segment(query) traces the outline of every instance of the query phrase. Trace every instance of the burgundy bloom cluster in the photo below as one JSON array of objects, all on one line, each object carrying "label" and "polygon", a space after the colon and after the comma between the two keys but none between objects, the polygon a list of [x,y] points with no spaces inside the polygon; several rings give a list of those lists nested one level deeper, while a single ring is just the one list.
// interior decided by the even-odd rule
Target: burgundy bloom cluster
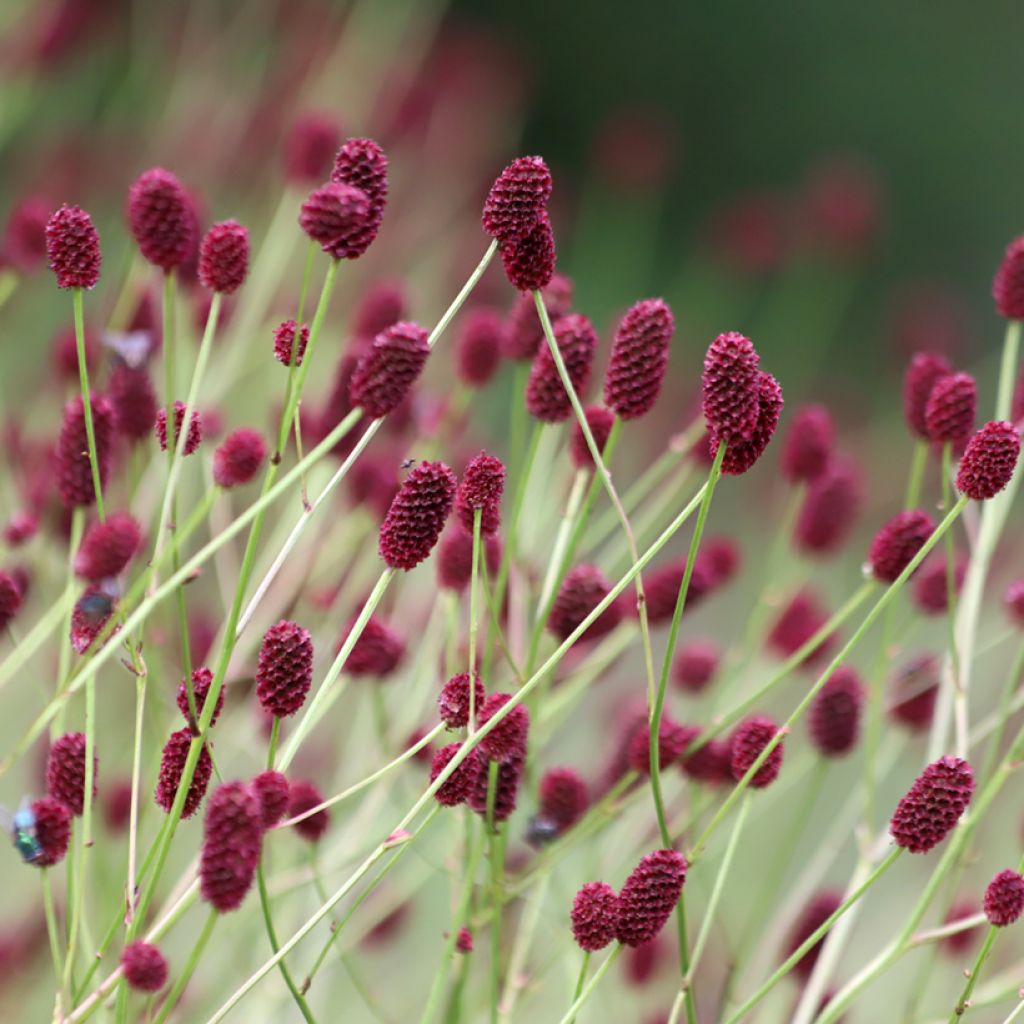
[{"label": "burgundy bloom cluster", "polygon": [[327,808],[308,814],[313,809],[323,803],[323,797],[318,788],[309,780],[298,780],[290,783],[289,798],[286,814],[289,819],[306,815],[292,827],[301,838],[310,843],[317,843],[330,827],[330,815]]},{"label": "burgundy bloom cluster", "polygon": [[[162,751],[160,770],[155,795],[156,803],[168,814],[173,806],[183,774],[193,736],[191,728],[187,727],[172,733]],[[185,797],[181,816],[185,820],[195,814],[206,793],[213,770],[212,760],[208,747],[203,743],[189,788]]]},{"label": "burgundy bloom cluster", "polygon": [[890,832],[897,845],[905,848],[912,853],[926,853],[943,841],[954,828],[970,802],[974,789],[974,777],[970,765],[963,759],[946,756],[928,765],[896,807],[890,823]]},{"label": "burgundy bloom cluster", "polygon": [[264,462],[267,452],[266,442],[259,432],[250,428],[241,428],[228,435],[224,442],[214,450],[213,473],[214,482],[219,486],[228,489],[246,484],[253,480]]},{"label": "burgundy bloom cluster", "polygon": [[[461,592],[468,586],[471,580],[473,543],[471,534],[467,533],[461,524],[455,523],[445,531],[439,544],[437,563],[438,583],[444,588]],[[499,571],[502,554],[502,544],[496,534],[483,538],[483,558],[488,573],[493,578]]]},{"label": "burgundy bloom cluster", "polygon": [[197,238],[195,209],[189,196],[176,176],[162,168],[154,168],[143,173],[130,187],[128,201],[128,217],[132,233],[144,258],[167,273],[186,263],[194,254]]},{"label": "burgundy bloom cluster", "polygon": [[[512,707],[510,711],[481,739],[477,748],[484,759],[507,763],[525,755],[529,726],[529,712],[524,704],[520,703]],[[478,715],[478,725],[482,730],[514,697],[509,693],[494,693],[486,697]]]},{"label": "burgundy bloom cluster", "polygon": [[259,802],[261,808],[262,822],[264,829],[272,828],[284,819],[290,801],[290,785],[284,775],[277,771],[267,770],[254,777],[250,785]]},{"label": "burgundy bloom cluster", "polygon": [[892,583],[904,572],[934,531],[934,522],[928,514],[920,510],[903,510],[882,526],[875,535],[869,548],[868,560],[873,576],[881,582]]},{"label": "burgundy bloom cluster", "polygon": [[327,253],[337,259],[343,258],[351,251],[350,240],[359,237],[364,233],[370,211],[370,203],[366,194],[359,188],[339,182],[329,182],[312,191],[300,207],[299,224],[303,232]]},{"label": "burgundy bloom cluster", "polygon": [[[46,778],[48,795],[63,804],[73,816],[82,816],[84,806],[86,763],[86,739],[84,734],[76,732],[62,735],[52,743],[47,759]],[[97,788],[98,758],[94,752],[92,798],[95,799]]]},{"label": "burgundy bloom cluster", "polygon": [[158,406],[156,394],[148,370],[144,367],[135,367],[123,363],[115,367],[109,378],[107,396],[113,411],[114,424],[118,434],[132,442],[137,443],[150,437],[156,419]]},{"label": "burgundy bloom cluster", "polygon": [[[733,777],[738,781],[742,779],[768,745],[780,732],[775,722],[766,716],[751,716],[740,724],[731,736],[731,769]],[[751,788],[759,789],[767,787],[778,777],[782,764],[784,743],[780,740],[772,749],[749,782]]]},{"label": "burgundy bloom cluster", "polygon": [[619,896],[611,886],[602,882],[592,882],[584,885],[575,895],[570,914],[573,936],[580,948],[588,953],[599,951],[615,940],[618,926],[619,912]]},{"label": "burgundy bloom cluster", "polygon": [[368,200],[368,208],[362,226],[331,246],[330,254],[336,258],[354,259],[364,254],[379,232],[388,197],[388,160],[382,148],[373,140],[366,138],[349,138],[342,145],[336,154],[330,182],[339,183],[361,190]]},{"label": "burgundy bloom cluster", "polygon": [[865,696],[865,690],[857,672],[849,666],[839,666],[831,675],[811,703],[808,716],[808,727],[814,745],[825,757],[840,757],[850,752],[856,743],[859,735],[860,723]]},{"label": "burgundy bloom cluster", "polygon": [[637,303],[627,311],[617,329],[613,342],[604,388],[604,403],[623,420],[638,418],[650,411],[659,396],[667,368],[669,349],[675,327],[674,317],[667,303],[660,299],[647,299]]},{"label": "burgundy bloom cluster", "polygon": [[34,801],[28,806],[34,819],[35,838],[40,850],[31,862],[38,867],[50,867],[60,862],[66,856],[71,833],[71,813],[65,804],[55,798],[47,796]]},{"label": "burgundy bloom cluster", "polygon": [[480,388],[488,384],[499,368],[505,343],[506,329],[505,321],[499,311],[490,307],[478,306],[467,313],[455,342],[456,369],[460,380],[471,387]]},{"label": "burgundy bloom cluster", "polygon": [[[586,564],[575,567],[567,573],[553,603],[547,626],[550,631],[561,640],[567,640],[570,636],[607,596],[610,590],[610,584],[600,569],[593,565]],[[585,631],[584,636],[590,641],[605,635],[617,626],[621,620],[621,610],[618,602],[612,602]]]},{"label": "burgundy bloom cluster", "polygon": [[556,767],[545,772],[540,780],[538,788],[538,818],[551,825],[555,835],[560,835],[572,828],[582,817],[586,811],[589,803],[588,789],[586,783],[574,769],[566,767]]},{"label": "burgundy bloom cluster", "polygon": [[984,895],[983,906],[986,918],[994,927],[1006,927],[1019,919],[1024,911],[1024,878],[1017,870],[1005,869],[995,875],[988,886]]},{"label": "burgundy bloom cluster", "polygon": [[341,131],[335,119],[329,114],[318,112],[310,112],[296,119],[287,137],[284,156],[286,179],[297,184],[312,184],[324,177],[330,169],[331,162],[341,140]]},{"label": "burgundy bloom cluster", "polygon": [[292,621],[282,620],[267,630],[262,640],[256,673],[256,691],[259,702],[264,711],[278,718],[293,715],[302,707],[312,683],[313,661],[313,645],[309,632]]},{"label": "burgundy bloom cluster", "polygon": [[994,421],[986,424],[971,438],[962,457],[956,479],[956,486],[960,493],[975,501],[984,501],[992,498],[1007,486],[1016,468],[1021,446],[1020,434],[1013,425],[1004,421]]},{"label": "burgundy bloom cluster", "polygon": [[297,368],[302,365],[303,358],[309,338],[309,326],[304,323],[298,333],[298,338],[296,342],[296,330],[297,326],[295,320],[289,319],[279,324],[275,329],[273,337],[275,358],[283,365],[288,366],[292,365],[293,347],[294,349],[294,364]]},{"label": "burgundy bloom cluster", "polygon": [[247,274],[249,258],[249,234],[247,229],[233,219],[213,224],[203,238],[199,248],[198,277],[203,286],[217,293],[231,294],[241,286]]},{"label": "burgundy bloom cluster", "polygon": [[[197,410],[191,410],[186,438],[183,450],[184,457],[193,453],[199,448],[203,434],[202,418]],[[166,451],[168,443],[167,432],[167,410],[162,406],[157,412],[155,427],[155,432],[162,451]],[[182,401],[174,401],[174,435],[171,443],[176,445],[184,423],[187,408]]]},{"label": "burgundy bloom cluster", "polygon": [[[66,404],[57,442],[55,465],[56,488],[65,507],[88,507],[96,501],[89,455],[83,400],[78,395]],[[114,419],[111,405],[102,395],[92,395],[91,405],[100,487],[105,488],[109,478],[112,458]]]},{"label": "burgundy bloom cluster", "polygon": [[500,504],[503,492],[506,472],[505,467],[501,460],[482,451],[469,462],[458,485],[455,502],[456,517],[467,532],[472,534],[476,510],[481,511],[480,531],[483,536],[490,536],[497,532],[500,525]]},{"label": "burgundy bloom cluster", "polygon": [[[438,699],[439,714],[442,721],[450,729],[461,729],[468,725],[470,713],[470,677],[468,673],[459,673],[450,678],[443,686]],[[484,704],[486,696],[484,684],[478,675],[474,675],[472,689],[474,710],[477,715]]]},{"label": "burgundy bloom cluster", "polygon": [[393,501],[380,529],[379,552],[390,569],[410,570],[427,558],[438,540],[453,505],[457,484],[455,476],[443,462],[422,462],[412,470]]},{"label": "burgundy bloom cluster", "polygon": [[810,404],[801,407],[793,415],[789,429],[784,439],[781,454],[781,467],[783,475],[792,483],[815,481],[829,468],[835,441],[835,426],[831,415],[825,406],[818,404]]},{"label": "burgundy bloom cluster", "polygon": [[[401,637],[396,631],[376,617],[372,615],[367,622],[362,633],[354,645],[344,666],[345,672],[352,677],[373,677],[382,678],[388,676],[399,666],[405,655],[405,645]],[[353,628],[357,618],[353,617],[342,632],[342,644]]]},{"label": "burgundy bloom cluster", "polygon": [[511,238],[501,243],[499,249],[504,270],[510,283],[521,292],[533,292],[545,288],[553,279],[556,263],[556,250],[553,232],[547,211],[542,209],[532,230],[522,238]]},{"label": "burgundy bloom cluster", "polygon": [[[829,621],[830,615],[816,593],[807,587],[796,593],[780,614],[767,637],[768,646],[783,658],[790,658],[814,637]],[[812,668],[823,660],[834,647],[837,637],[834,632],[822,638],[816,646],[811,649],[801,663],[801,667]]]},{"label": "burgundy bloom cluster", "polygon": [[142,542],[142,531],[137,521],[127,513],[112,513],[106,520],[93,523],[86,532],[81,545],[75,557],[74,566],[76,575],[91,582],[99,582],[104,579],[116,576],[126,567],[138,550]]},{"label": "burgundy bloom cluster", "polygon": [[158,947],[142,940],[137,940],[126,946],[122,951],[121,964],[127,985],[135,991],[150,993],[156,992],[163,988],[168,979],[168,966],[167,961]]},{"label": "burgundy bloom cluster", "polygon": [[794,543],[797,549],[807,554],[822,556],[835,553],[850,536],[863,502],[863,486],[860,472],[852,460],[834,456],[824,471],[809,483],[794,528]]},{"label": "burgundy bloom cluster", "polygon": [[249,786],[239,782],[227,782],[218,786],[211,795],[204,821],[204,836],[199,865],[200,891],[202,898],[220,913],[231,912],[240,906],[252,884],[261,853],[263,830],[263,815],[260,802]]},{"label": "burgundy bloom cluster", "polygon": [[552,179],[550,171],[541,157],[519,157],[504,169],[492,185],[485,202],[482,216],[483,230],[502,243],[523,239],[533,232],[545,211],[552,192]]},{"label": "burgundy bloom cluster", "polygon": [[49,267],[57,277],[58,286],[63,289],[81,288],[92,289],[98,281],[101,265],[101,254],[98,234],[88,213],[76,206],[64,205],[52,215],[46,225],[45,234],[46,251]]},{"label": "burgundy bloom cluster", "polygon": [[[920,610],[926,615],[942,615],[948,610],[949,592],[949,583],[947,571],[947,558],[943,555],[937,555],[927,560],[917,573],[912,594],[914,600]],[[954,562],[952,583],[954,596],[960,592],[966,572],[966,560],[959,555]]]},{"label": "burgundy bloom cluster", "polygon": [[[544,341],[544,334],[533,296],[528,293],[517,295],[506,322],[506,330],[503,340],[502,354],[506,359],[519,360],[533,360]],[[541,291],[542,300],[552,324],[571,311],[574,290],[572,281],[564,275],[556,273]]]},{"label": "burgundy bloom cluster", "polygon": [[[525,396],[527,411],[542,422],[551,423],[564,421],[572,415],[572,405],[549,347],[545,345],[539,349],[532,363]],[[598,343],[598,337],[589,319],[581,314],[569,314],[559,319],[553,326],[553,335],[574,391],[578,394],[585,391],[589,382],[593,359]]]},{"label": "burgundy bloom cluster", "polygon": [[676,850],[662,849],[644,856],[619,891],[619,910],[615,936],[622,945],[635,947],[650,941],[661,931],[678,902],[686,878],[687,862]]},{"label": "burgundy bloom cluster", "polygon": [[427,331],[414,322],[400,322],[389,327],[377,335],[367,353],[359,360],[349,384],[349,396],[353,405],[360,407],[372,418],[380,418],[394,411],[410,393],[424,366],[430,351]]},{"label": "burgundy bloom cluster", "polygon": [[994,278],[992,292],[999,314],[1009,319],[1024,320],[1024,236],[1020,236],[1010,243]]},{"label": "burgundy bloom cluster", "polygon": [[712,641],[696,640],[680,646],[673,662],[672,675],[673,680],[681,689],[694,693],[700,693],[711,683],[719,667],[720,655],[718,647]]},{"label": "burgundy bloom cluster", "polygon": [[[599,453],[603,454],[615,420],[615,414],[603,406],[591,405],[584,408],[585,417],[592,436]],[[594,461],[586,437],[579,422],[574,421],[569,446],[570,456],[576,469],[593,469]]]},{"label": "burgundy bloom cluster", "polygon": [[[198,735],[197,721],[201,715],[214,678],[213,672],[208,667],[199,667],[191,673],[191,689],[196,715],[194,720],[189,705],[189,682],[183,679],[179,685],[176,700],[178,708],[195,735]],[[223,709],[226,697],[224,685],[220,689],[210,722],[211,727],[216,724]]]}]

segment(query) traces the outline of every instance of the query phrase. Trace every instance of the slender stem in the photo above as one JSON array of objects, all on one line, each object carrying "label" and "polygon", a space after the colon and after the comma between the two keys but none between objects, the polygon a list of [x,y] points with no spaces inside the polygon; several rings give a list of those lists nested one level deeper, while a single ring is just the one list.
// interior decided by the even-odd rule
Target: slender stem
[{"label": "slender stem", "polygon": [[185,987],[192,976],[203,954],[219,916],[217,911],[211,910],[208,914],[201,933],[195,941],[185,967],[165,999],[161,1010],[154,1024],[162,1024],[173,1010]]},{"label": "slender stem", "polygon": [[139,799],[141,771],[142,737],[145,710],[146,686],[147,681],[145,675],[136,675],[136,699],[129,821],[129,848],[126,890],[126,919],[129,923],[133,919],[136,900],[136,893]]},{"label": "slender stem", "polygon": [[1024,674],[1024,643],[1018,651],[1004,686],[996,716],[996,726],[990,739],[979,777],[982,782],[987,782],[990,778],[998,757],[999,750],[1011,712],[1010,704]]},{"label": "slender stem", "polygon": [[611,966],[625,948],[621,945],[616,945],[613,951],[609,954],[589,981],[573,1002],[568,1011],[562,1018],[559,1024],[571,1024],[579,1011],[589,998]]},{"label": "slender stem", "polygon": [[1012,412],[1012,404],[1014,388],[1016,384],[1020,352],[1022,320],[1010,320],[1007,324],[1002,354],[995,415],[996,420],[1009,420]]},{"label": "slender stem", "polygon": [[[966,759],[969,727],[969,720],[966,696],[960,685],[960,666],[955,625],[957,600],[955,543],[953,532],[948,531],[945,538],[947,606],[946,620],[948,628],[949,655],[954,688],[958,697],[956,721],[957,755]],[[942,451],[942,508],[947,509],[950,505],[952,485],[952,465],[951,442],[945,442]],[[962,692],[964,698],[959,699]]]},{"label": "slender stem", "polygon": [[471,734],[475,728],[476,715],[474,679],[477,673],[478,595],[478,580],[480,560],[482,509],[478,508],[473,511],[470,593],[470,621],[468,647],[469,700],[468,723],[468,730]]},{"label": "slender stem", "polygon": [[54,972],[54,987],[57,995],[59,1008],[61,998],[63,970],[63,966],[59,927],[56,916],[53,897],[51,873],[45,867],[42,871],[42,880],[44,911]]},{"label": "slender stem", "polygon": [[500,767],[499,762],[491,761],[488,765],[488,779],[485,828],[488,836],[488,853],[490,868],[490,895],[492,914],[490,925],[491,954],[490,961],[490,1014],[491,1024],[496,1024],[498,1017],[498,1003],[500,991],[500,961],[502,908],[501,885],[502,863],[502,838],[494,820],[495,805]]},{"label": "slender stem", "polygon": [[917,440],[914,445],[904,502],[904,509],[909,510],[917,507],[919,503],[924,471],[926,467],[929,447],[927,441]]},{"label": "slender stem", "polygon": [[83,288],[74,288],[72,292],[74,325],[78,366],[88,449],[92,479],[98,516],[101,521],[105,519],[105,513],[99,464],[96,443],[85,344],[83,297]]},{"label": "slender stem", "polygon": [[956,1024],[965,1014],[970,1005],[969,1000],[976,984],[982,968],[987,960],[999,931],[996,926],[991,926],[974,963],[967,976],[966,982],[950,1018],[951,1024]]},{"label": "slender stem", "polygon": [[806,953],[824,937],[834,924],[891,866],[903,852],[903,847],[896,847],[889,854],[867,878],[839,906],[783,963],[738,1010],[728,1017],[724,1024],[734,1024],[742,1019],[803,957]]},{"label": "slender stem", "polygon": [[[574,1004],[581,998],[589,969],[591,953],[585,950],[576,985],[574,990],[573,999]],[[569,1024],[574,1024],[575,1017],[570,1019]]]}]

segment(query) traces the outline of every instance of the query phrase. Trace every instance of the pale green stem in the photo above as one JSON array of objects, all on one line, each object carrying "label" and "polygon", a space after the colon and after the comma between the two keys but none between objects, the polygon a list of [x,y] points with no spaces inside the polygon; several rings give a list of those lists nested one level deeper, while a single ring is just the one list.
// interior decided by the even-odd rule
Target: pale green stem
[{"label": "pale green stem", "polygon": [[[577,518],[585,495],[590,474],[589,469],[581,468],[576,471],[560,524],[540,593],[534,623],[534,633],[538,635],[545,622],[545,610],[556,591],[559,569],[567,551],[572,527]],[[535,646],[531,636],[531,654]]]},{"label": "pale green stem", "polygon": [[1018,651],[1004,687],[995,719],[996,726],[990,739],[981,770],[978,777],[982,783],[987,782],[997,761],[999,749],[1011,711],[1011,701],[1019,686],[1024,670],[1024,644]]},{"label": "pale green stem", "polygon": [[164,1001],[162,1009],[153,1024],[162,1024],[173,1010],[185,987],[195,971],[204,952],[219,916],[218,911],[210,910],[202,930],[193,945],[188,960],[184,969]]},{"label": "pale green stem", "polygon": [[983,966],[987,960],[1000,929],[992,925],[989,931],[972,967],[968,973],[966,982],[955,1007],[950,1017],[951,1024],[956,1024],[966,1013],[970,1005],[969,1001]]},{"label": "pale green stem", "polygon": [[42,871],[42,882],[44,910],[51,955],[54,972],[54,985],[59,1009],[61,1005],[62,978],[64,970],[62,957],[59,926],[57,920],[54,905],[51,876],[50,870],[45,867]]},{"label": "pale green stem", "polygon": [[904,509],[908,510],[918,507],[924,472],[926,467],[929,449],[928,441],[916,440],[914,446],[904,502]]},{"label": "pale green stem", "polygon": [[[589,968],[591,956],[591,952],[587,951],[584,954],[573,995],[573,1004],[581,998]],[[569,1024],[575,1024],[575,1017],[569,1020]]]},{"label": "pale green stem", "polygon": [[142,739],[147,681],[144,675],[136,675],[136,700],[131,783],[131,795],[129,821],[129,848],[126,887],[126,919],[129,923],[134,916],[136,897],[139,797],[141,771]]},{"label": "pale green stem", "polygon": [[503,849],[502,836],[494,821],[494,813],[500,764],[492,760],[488,766],[488,785],[486,799],[485,827],[488,838],[488,854],[490,870],[490,884],[489,891],[492,914],[490,924],[490,1024],[497,1024],[500,987],[500,962],[502,911],[501,877],[502,873]]},{"label": "pale green stem", "polygon": [[105,519],[105,514],[99,464],[97,452],[85,345],[83,298],[83,288],[72,289],[74,324],[78,365],[89,458],[98,516],[101,521]]},{"label": "pale green stem", "polygon": [[474,680],[477,674],[478,594],[478,581],[481,552],[481,533],[482,509],[476,508],[473,514],[470,591],[470,620],[468,644],[469,704],[468,715],[468,730],[470,734],[474,731],[476,719],[475,694]]},{"label": "pale green stem", "polygon": [[621,953],[624,947],[620,945],[616,945],[612,952],[608,955],[583,989],[577,996],[567,1012],[558,1024],[571,1024],[581,1008],[587,1001],[611,966]]}]

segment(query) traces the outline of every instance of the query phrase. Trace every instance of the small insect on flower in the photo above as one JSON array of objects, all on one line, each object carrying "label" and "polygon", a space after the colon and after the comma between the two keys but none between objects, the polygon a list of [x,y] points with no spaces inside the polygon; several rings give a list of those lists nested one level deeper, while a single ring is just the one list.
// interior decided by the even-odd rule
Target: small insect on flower
[{"label": "small insect on flower", "polygon": [[42,854],[42,847],[37,833],[36,816],[28,800],[24,798],[17,811],[12,814],[5,809],[0,809],[0,813],[4,820],[4,827],[10,837],[15,848],[26,863],[35,863]]}]

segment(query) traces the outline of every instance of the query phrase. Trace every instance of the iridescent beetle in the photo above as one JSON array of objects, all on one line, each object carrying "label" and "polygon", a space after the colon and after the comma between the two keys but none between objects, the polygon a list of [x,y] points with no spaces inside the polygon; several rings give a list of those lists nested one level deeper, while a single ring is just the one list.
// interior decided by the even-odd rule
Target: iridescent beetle
[{"label": "iridescent beetle", "polygon": [[26,863],[35,863],[42,854],[43,850],[37,834],[36,821],[36,816],[27,798],[13,815],[5,810],[0,810],[4,819],[4,828],[9,832],[14,846]]}]

